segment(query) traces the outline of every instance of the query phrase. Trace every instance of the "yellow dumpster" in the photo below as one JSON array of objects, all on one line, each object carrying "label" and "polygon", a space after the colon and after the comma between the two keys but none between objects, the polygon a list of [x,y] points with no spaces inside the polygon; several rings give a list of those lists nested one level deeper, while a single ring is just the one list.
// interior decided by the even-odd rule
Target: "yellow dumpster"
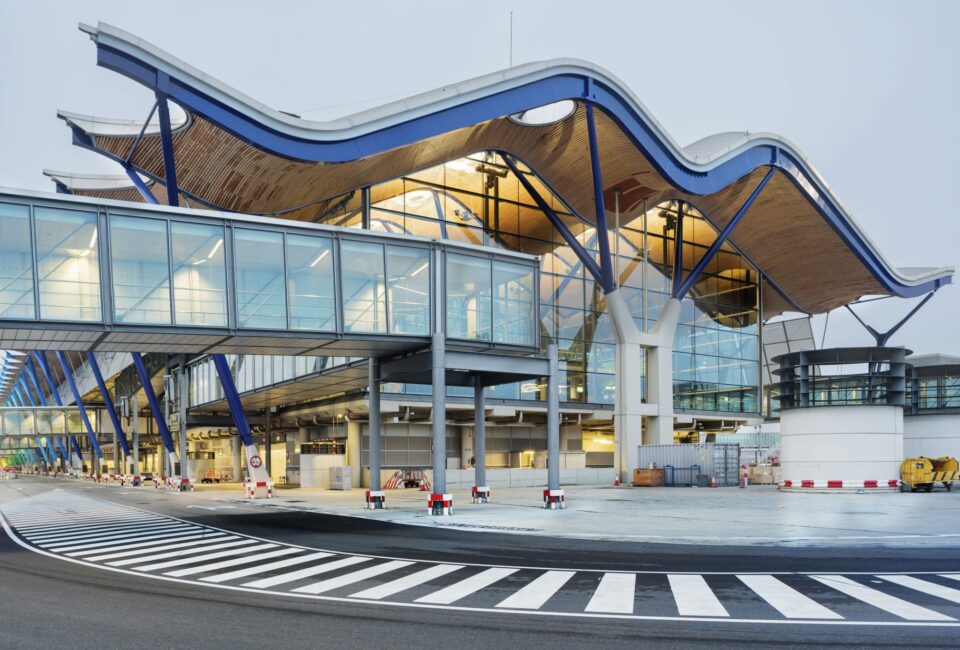
[{"label": "yellow dumpster", "polygon": [[942,483],[948,491],[952,489],[952,482],[960,480],[960,472],[958,472],[958,461],[951,457],[940,457],[936,458],[918,457],[905,459],[901,465],[901,491],[916,491],[919,487],[928,492],[932,491],[936,483]]}]

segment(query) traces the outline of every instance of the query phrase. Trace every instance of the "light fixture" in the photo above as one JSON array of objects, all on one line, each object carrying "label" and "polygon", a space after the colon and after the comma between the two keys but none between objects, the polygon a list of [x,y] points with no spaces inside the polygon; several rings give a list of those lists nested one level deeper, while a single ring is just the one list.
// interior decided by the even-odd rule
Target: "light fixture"
[{"label": "light fixture", "polygon": [[94,228],[88,247],[91,251],[93,249],[97,241],[98,231],[96,227],[94,227]]},{"label": "light fixture", "polygon": [[223,239],[219,238],[215,245],[210,252],[207,257],[208,260],[212,258],[217,252],[223,244]]},{"label": "light fixture", "polygon": [[421,266],[411,273],[410,277],[414,277],[416,276],[426,268],[428,267],[428,262],[424,262]]},{"label": "light fixture", "polygon": [[330,249],[326,249],[315,259],[309,264],[310,268],[313,268],[329,254]]}]

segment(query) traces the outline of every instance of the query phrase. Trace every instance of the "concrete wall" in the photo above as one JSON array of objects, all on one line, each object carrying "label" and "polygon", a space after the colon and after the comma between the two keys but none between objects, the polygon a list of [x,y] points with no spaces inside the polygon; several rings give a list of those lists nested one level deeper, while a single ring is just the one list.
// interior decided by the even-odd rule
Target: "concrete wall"
[{"label": "concrete wall", "polygon": [[[492,488],[501,487],[547,487],[547,469],[505,468],[487,468],[487,486]],[[612,485],[616,474],[614,468],[561,468],[560,473],[561,488],[566,485]],[[474,469],[448,469],[446,474],[447,490],[468,490],[474,486]],[[397,470],[384,468],[381,472],[381,483],[384,487]],[[369,486],[369,468],[363,467],[363,485]],[[432,470],[423,470],[427,479],[432,482]]]},{"label": "concrete wall", "polygon": [[825,481],[832,480],[855,481],[872,480],[885,481],[899,478],[899,467],[904,455],[903,408],[894,406],[835,406],[788,409],[781,413],[781,480],[792,480],[796,486],[803,480]]},{"label": "concrete wall", "polygon": [[950,456],[960,459],[960,414],[940,414],[936,415],[921,415],[904,417],[904,432],[903,441],[905,457],[911,457],[924,456],[929,457]]}]

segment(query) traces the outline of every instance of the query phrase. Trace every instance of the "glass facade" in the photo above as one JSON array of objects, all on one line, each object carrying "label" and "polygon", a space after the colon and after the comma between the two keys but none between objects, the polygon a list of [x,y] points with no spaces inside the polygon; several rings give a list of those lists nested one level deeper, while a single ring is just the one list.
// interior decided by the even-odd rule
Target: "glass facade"
[{"label": "glass facade", "polygon": [[224,247],[224,227],[210,225],[172,222],[170,226],[174,292],[175,318],[178,325],[222,327],[227,326],[227,304],[226,273]]},{"label": "glass facade", "polygon": [[42,319],[69,321],[98,321],[102,319],[101,304],[97,214],[93,212],[42,207],[36,207],[34,216],[40,315]]},{"label": "glass facade", "polygon": [[341,248],[343,257],[342,274],[344,321],[344,331],[355,332],[385,333],[387,329],[386,316],[384,247],[380,244],[351,241],[342,241]]},{"label": "glass facade", "polygon": [[[452,338],[502,342],[526,341],[509,325],[533,316],[539,320],[541,346],[556,342],[560,348],[561,400],[568,402],[612,404],[615,397],[615,345],[602,291],[498,155],[485,151],[370,187],[370,229],[398,234],[434,237],[537,255],[541,257],[539,287],[533,287],[504,267],[491,268],[481,256],[447,255],[446,332]],[[675,407],[680,410],[758,413],[760,274],[729,244],[722,247],[684,301],[674,349]],[[641,330],[650,331],[671,294],[679,205],[671,203],[649,206],[639,201],[622,206],[619,228],[610,231],[610,244],[619,290]],[[682,228],[683,273],[689,273],[714,241],[717,230],[692,206],[685,204]],[[519,169],[550,204],[588,253],[598,255],[597,230],[580,220],[527,169]],[[544,399],[544,385],[530,383],[491,388],[489,394],[506,399]],[[318,219],[325,224],[363,227],[362,214],[340,211]],[[419,393],[430,392],[423,387],[391,385],[390,390]],[[351,193],[329,203],[354,206]]]},{"label": "glass facade", "polygon": [[307,236],[288,235],[286,245],[286,252],[288,269],[287,288],[290,304],[291,328],[322,331],[336,329],[336,303],[333,262],[333,241],[327,238]]},{"label": "glass facade", "polygon": [[167,246],[167,223],[161,220],[131,217],[113,217],[111,224],[111,249],[115,323],[171,324],[170,305],[169,262]]},{"label": "glass facade", "polygon": [[235,232],[235,256],[237,309],[238,325],[245,328],[286,329],[286,310],[284,250],[282,233],[237,228]]},{"label": "glass facade", "polygon": [[20,318],[31,319],[35,317],[35,304],[33,288],[33,268],[29,206],[0,203],[0,318]]}]

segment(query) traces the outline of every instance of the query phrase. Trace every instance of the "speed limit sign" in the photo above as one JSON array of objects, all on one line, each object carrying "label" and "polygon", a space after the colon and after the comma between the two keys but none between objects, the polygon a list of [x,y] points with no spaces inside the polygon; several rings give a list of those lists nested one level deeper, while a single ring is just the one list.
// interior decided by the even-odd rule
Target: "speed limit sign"
[{"label": "speed limit sign", "polygon": [[254,468],[258,468],[262,466],[262,458],[258,455],[253,455],[249,460],[250,466]]}]

